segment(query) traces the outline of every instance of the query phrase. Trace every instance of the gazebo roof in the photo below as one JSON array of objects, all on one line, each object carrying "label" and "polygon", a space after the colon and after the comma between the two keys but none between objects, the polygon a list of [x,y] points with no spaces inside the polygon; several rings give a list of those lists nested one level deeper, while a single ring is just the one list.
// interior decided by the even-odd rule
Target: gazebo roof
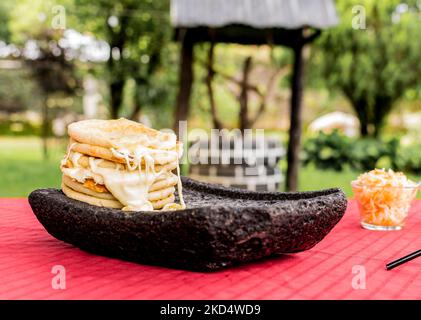
[{"label": "gazebo roof", "polygon": [[306,26],[321,29],[327,28],[338,24],[338,19],[333,0],[171,0],[171,22],[174,27],[194,28],[199,27],[205,27],[218,28],[233,25],[242,25],[260,29],[276,28],[289,29],[295,29]]}]

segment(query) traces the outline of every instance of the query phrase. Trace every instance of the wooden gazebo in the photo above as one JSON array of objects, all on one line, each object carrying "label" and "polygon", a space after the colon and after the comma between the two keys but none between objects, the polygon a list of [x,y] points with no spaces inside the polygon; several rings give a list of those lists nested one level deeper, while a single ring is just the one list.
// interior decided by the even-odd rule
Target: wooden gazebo
[{"label": "wooden gazebo", "polygon": [[287,152],[288,170],[287,168],[286,186],[287,190],[296,190],[299,164],[299,155],[302,126],[301,119],[302,109],[303,73],[303,48],[314,40],[320,34],[321,30],[337,24],[338,20],[333,0],[178,0],[171,0],[171,19],[176,31],[176,38],[181,44],[181,64],[179,78],[179,90],[177,101],[174,126],[177,130],[179,121],[186,120],[189,112],[189,104],[193,79],[193,48],[196,43],[202,42],[225,43],[235,43],[249,45],[269,44],[290,47],[294,53],[293,73],[291,84],[289,141]]}]

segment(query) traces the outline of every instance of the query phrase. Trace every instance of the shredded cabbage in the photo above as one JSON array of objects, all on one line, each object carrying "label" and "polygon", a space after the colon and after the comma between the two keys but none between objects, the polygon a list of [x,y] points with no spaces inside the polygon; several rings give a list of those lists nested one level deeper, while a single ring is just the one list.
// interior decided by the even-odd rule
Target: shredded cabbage
[{"label": "shredded cabbage", "polygon": [[390,169],[386,171],[385,169],[375,169],[371,171],[360,175],[357,179],[352,182],[352,188],[359,205],[362,221],[368,224],[383,226],[402,226],[407,216],[412,201],[416,195],[418,184],[410,180],[401,172],[395,172]]}]

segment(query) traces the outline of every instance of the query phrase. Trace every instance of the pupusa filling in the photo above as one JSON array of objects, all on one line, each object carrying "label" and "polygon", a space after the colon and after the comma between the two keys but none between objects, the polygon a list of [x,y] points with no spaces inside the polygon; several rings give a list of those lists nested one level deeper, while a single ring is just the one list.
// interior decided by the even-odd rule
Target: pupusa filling
[{"label": "pupusa filling", "polygon": [[[157,149],[141,146],[137,146],[132,153],[128,148],[112,148],[110,149],[114,157],[124,160],[125,165],[116,163],[115,167],[104,167],[99,164],[105,160],[93,157],[88,157],[89,161],[88,167],[82,167],[79,163],[79,159],[85,155],[71,150],[74,144],[69,147],[67,155],[62,161],[61,170],[66,175],[85,185],[88,180],[104,186],[123,206],[122,210],[129,211],[153,211],[152,203],[148,199],[148,193],[151,185],[164,175],[172,171],[161,165],[160,170],[156,172],[154,155],[174,155],[177,162],[177,185],[180,204],[173,203],[169,203],[164,206],[162,210],[184,209],[185,205],[182,194],[182,188],[179,169],[178,156],[178,151]],[[69,159],[72,166],[67,165]]]}]

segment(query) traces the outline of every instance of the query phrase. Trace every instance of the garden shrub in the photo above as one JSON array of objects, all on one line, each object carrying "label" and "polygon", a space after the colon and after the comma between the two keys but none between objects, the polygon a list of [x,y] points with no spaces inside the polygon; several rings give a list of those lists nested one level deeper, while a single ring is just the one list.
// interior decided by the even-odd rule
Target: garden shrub
[{"label": "garden shrub", "polygon": [[378,167],[388,167],[396,170],[397,168],[396,162],[397,158],[399,143],[399,139],[395,138],[388,141],[384,141],[372,138],[363,138],[359,139],[354,139],[348,150],[349,159],[349,163],[353,169],[360,171],[368,171]]},{"label": "garden shrub", "polygon": [[328,134],[321,132],[317,135],[306,140],[303,147],[303,165],[313,164],[320,169],[332,169],[338,171],[342,171],[346,166],[358,171],[367,171],[377,167],[391,168],[395,170],[418,174],[421,173],[421,145],[404,147],[400,146],[399,139],[395,137],[387,140],[383,139],[365,138],[350,138],[336,131]]},{"label": "garden shrub", "polygon": [[399,154],[396,161],[397,166],[400,171],[409,172],[416,174],[421,174],[421,144],[414,145],[403,147],[399,150]]},{"label": "garden shrub", "polygon": [[333,169],[337,171],[342,171],[345,165],[349,163],[349,149],[351,142],[349,138],[341,134],[337,131],[333,131],[332,133],[328,134],[321,132],[316,136],[308,139],[304,144],[304,166],[313,163],[317,168],[324,169]]}]

